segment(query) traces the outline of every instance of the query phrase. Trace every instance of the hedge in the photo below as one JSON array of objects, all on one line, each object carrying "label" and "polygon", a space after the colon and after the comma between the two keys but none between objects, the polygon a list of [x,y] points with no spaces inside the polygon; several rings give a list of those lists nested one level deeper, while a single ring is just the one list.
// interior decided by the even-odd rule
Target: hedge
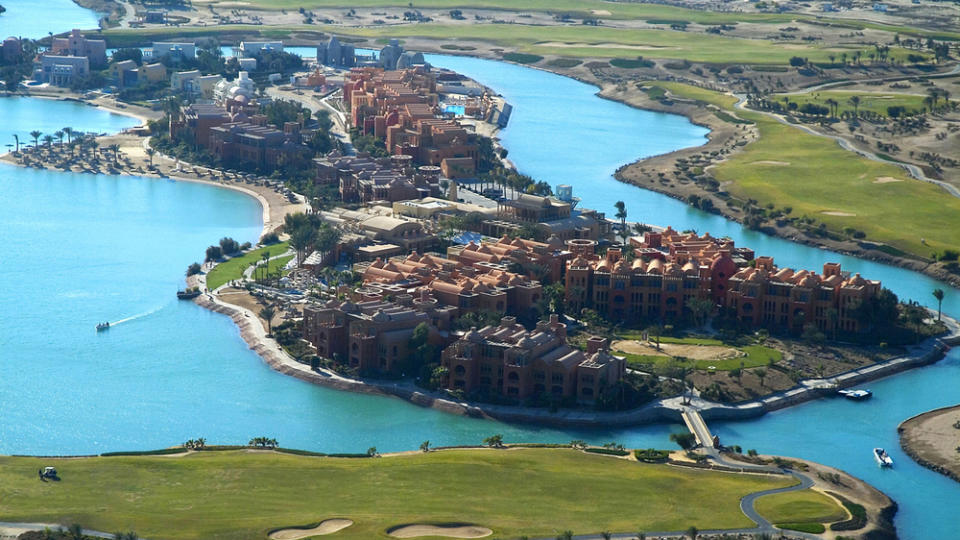
[{"label": "hedge", "polygon": [[586,448],[585,451],[587,452],[600,454],[620,456],[625,456],[629,454],[629,451],[625,450],[618,449],[604,448]]}]

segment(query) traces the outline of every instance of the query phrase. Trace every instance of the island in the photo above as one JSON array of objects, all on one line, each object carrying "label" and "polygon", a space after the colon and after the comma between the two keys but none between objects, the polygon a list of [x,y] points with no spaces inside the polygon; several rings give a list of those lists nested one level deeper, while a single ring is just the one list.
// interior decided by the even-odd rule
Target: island
[{"label": "island", "polygon": [[903,421],[898,428],[901,446],[907,454],[921,465],[960,482],[960,404],[926,412]]}]

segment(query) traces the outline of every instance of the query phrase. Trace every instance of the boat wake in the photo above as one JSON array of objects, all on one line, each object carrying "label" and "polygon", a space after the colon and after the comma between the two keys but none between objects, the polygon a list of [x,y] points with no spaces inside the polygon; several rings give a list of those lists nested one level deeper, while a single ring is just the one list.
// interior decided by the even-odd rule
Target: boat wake
[{"label": "boat wake", "polygon": [[159,306],[146,312],[112,322],[110,324],[111,327],[116,326],[123,323],[129,322],[146,317],[155,313],[160,310],[164,306]]}]

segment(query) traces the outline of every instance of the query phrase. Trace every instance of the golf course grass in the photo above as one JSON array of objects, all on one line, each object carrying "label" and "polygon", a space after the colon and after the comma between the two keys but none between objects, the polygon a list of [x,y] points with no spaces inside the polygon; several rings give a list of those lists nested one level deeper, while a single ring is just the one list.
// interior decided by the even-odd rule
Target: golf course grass
[{"label": "golf course grass", "polygon": [[[288,242],[281,242],[253,250],[239,257],[229,259],[219,264],[210,271],[207,276],[207,286],[211,291],[232,280],[241,278],[245,269],[251,264],[261,260],[264,253],[269,252],[271,257],[279,255],[288,250]],[[269,262],[269,269],[274,270],[291,259],[289,258]]]},{"label": "golf course grass", "polygon": [[849,100],[856,95],[861,100],[855,110],[862,112],[871,112],[884,116],[888,116],[887,107],[901,106],[911,113],[918,113],[925,110],[924,95],[887,92],[874,92],[829,90],[805,94],[779,94],[769,97],[774,101],[782,101],[783,97],[801,106],[807,103],[827,107],[827,100],[831,99],[838,103],[837,114],[853,113],[855,109]]},{"label": "golf course grass", "polygon": [[666,355],[648,355],[628,353],[619,350],[615,351],[617,355],[621,355],[625,357],[629,366],[643,370],[654,368],[662,369],[672,367],[690,367],[697,370],[718,371],[729,371],[742,368],[748,369],[755,367],[765,366],[778,362],[782,359],[782,353],[774,349],[760,345],[752,345],[739,348],[747,356],[732,358],[727,358],[691,360],[680,361],[676,358]]},{"label": "golf course grass", "polygon": [[810,134],[754,111],[734,110],[733,97],[677,83],[644,83],[662,87],[674,95],[711,103],[757,124],[760,134],[759,140],[749,144],[741,151],[713,168],[714,177],[734,196],[742,200],[755,199],[761,207],[773,202],[778,208],[791,207],[793,217],[807,216],[825,224],[829,230],[839,233],[848,227],[866,233],[866,240],[883,243],[922,258],[960,245],[960,199],[951,196],[938,186],[913,179],[903,169],[891,164],[869,160],[845,150],[831,139]]},{"label": "golf course grass", "polygon": [[[0,521],[79,524],[98,530],[134,530],[144,537],[176,539],[265,539],[269,531],[336,518],[354,520],[354,524],[336,534],[335,538],[359,539],[386,538],[386,530],[397,525],[417,523],[468,523],[492,529],[495,537],[552,536],[567,529],[579,534],[603,531],[672,530],[751,527],[752,523],[739,511],[739,499],[748,493],[796,484],[792,477],[743,475],[647,464],[567,449],[526,448],[505,450],[473,449],[408,454],[368,459],[310,457],[267,451],[236,450],[196,452],[182,455],[69,458],[0,457]],[[798,521],[813,521],[830,512],[825,504],[816,504],[809,514],[798,510],[788,515]],[[42,466],[57,466],[61,481],[40,482],[35,471]]]},{"label": "golf course grass", "polygon": [[[529,54],[580,57],[635,58],[639,55],[667,59],[685,59],[692,62],[741,63],[786,65],[791,57],[800,55],[814,62],[827,62],[830,56],[851,50],[813,45],[786,45],[767,40],[726,37],[703,33],[668,31],[657,29],[631,29],[584,26],[548,26],[509,24],[487,24],[467,25],[427,23],[414,25],[392,25],[380,27],[355,27],[315,25],[256,26],[250,25],[234,25],[218,27],[199,27],[108,30],[103,32],[110,46],[117,47],[175,37],[189,38],[201,35],[251,33],[278,40],[296,32],[327,33],[342,36],[370,38],[410,38],[415,37],[447,41],[451,39],[482,41]],[[892,48],[890,54],[892,58],[905,58],[908,52],[901,48]]]},{"label": "golf course grass", "polygon": [[759,497],[755,502],[755,510],[766,518],[775,523],[829,523],[842,520],[847,518],[847,514],[838,503],[828,496],[813,490],[805,490],[801,491],[782,493]]}]

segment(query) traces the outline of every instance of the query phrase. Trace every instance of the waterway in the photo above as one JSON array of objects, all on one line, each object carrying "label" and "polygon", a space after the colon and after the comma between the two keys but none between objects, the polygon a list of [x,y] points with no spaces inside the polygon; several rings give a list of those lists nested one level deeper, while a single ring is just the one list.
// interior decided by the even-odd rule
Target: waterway
[{"label": "waterway", "polygon": [[[392,399],[326,390],[274,373],[246,348],[229,319],[172,299],[186,266],[223,235],[251,242],[260,230],[260,209],[254,201],[239,194],[207,186],[163,180],[56,173],[0,166],[0,229],[7,244],[0,272],[0,308],[7,314],[0,335],[0,453],[54,454],[154,448],[201,436],[215,443],[240,443],[259,435],[275,437],[285,446],[327,451],[400,450],[414,448],[427,438],[435,445],[476,443],[489,434],[502,433],[507,440],[619,442],[633,447],[668,446],[667,435],[677,425],[586,432],[516,426],[447,415]],[[935,281],[914,273],[803,246],[742,229],[738,224],[691,209],[673,199],[616,182],[611,175],[618,166],[640,157],[703,143],[705,131],[678,117],[640,111],[596,97],[594,87],[545,72],[487,60],[431,54],[430,62],[462,72],[500,91],[514,107],[514,116],[500,136],[520,170],[552,184],[571,184],[582,205],[611,213],[615,200],[625,200],[630,219],[727,235],[784,265],[815,268],[827,261],[840,261],[846,269],[880,280],[900,295],[931,305]],[[950,509],[960,507],[960,486],[917,466],[898,450],[895,428],[900,421],[923,410],[957,402],[960,385],[960,355],[956,351],[939,364],[871,384],[877,398],[866,404],[824,399],[751,421],[710,426],[727,442],[762,451],[804,457],[840,467],[877,485],[901,504],[897,523],[903,538],[956,537]],[[17,132],[57,130],[62,124],[90,132],[124,128],[124,120],[88,107],[67,111],[46,100],[0,100],[0,118],[9,118],[20,107]],[[886,446],[898,463],[892,471],[879,471],[869,452],[876,445]],[[98,336],[92,327],[98,320],[131,319]],[[944,305],[946,313],[960,314],[960,300],[952,289]],[[42,21],[18,28],[25,34],[46,26]],[[8,122],[3,124],[0,139],[13,143]],[[7,15],[0,16],[0,33],[10,34]]]},{"label": "waterway", "polygon": [[10,36],[37,39],[47,36],[51,33],[55,34],[69,31],[74,28],[86,29],[98,27],[99,15],[68,0],[3,0],[2,5],[8,10],[0,16],[0,40]]}]

